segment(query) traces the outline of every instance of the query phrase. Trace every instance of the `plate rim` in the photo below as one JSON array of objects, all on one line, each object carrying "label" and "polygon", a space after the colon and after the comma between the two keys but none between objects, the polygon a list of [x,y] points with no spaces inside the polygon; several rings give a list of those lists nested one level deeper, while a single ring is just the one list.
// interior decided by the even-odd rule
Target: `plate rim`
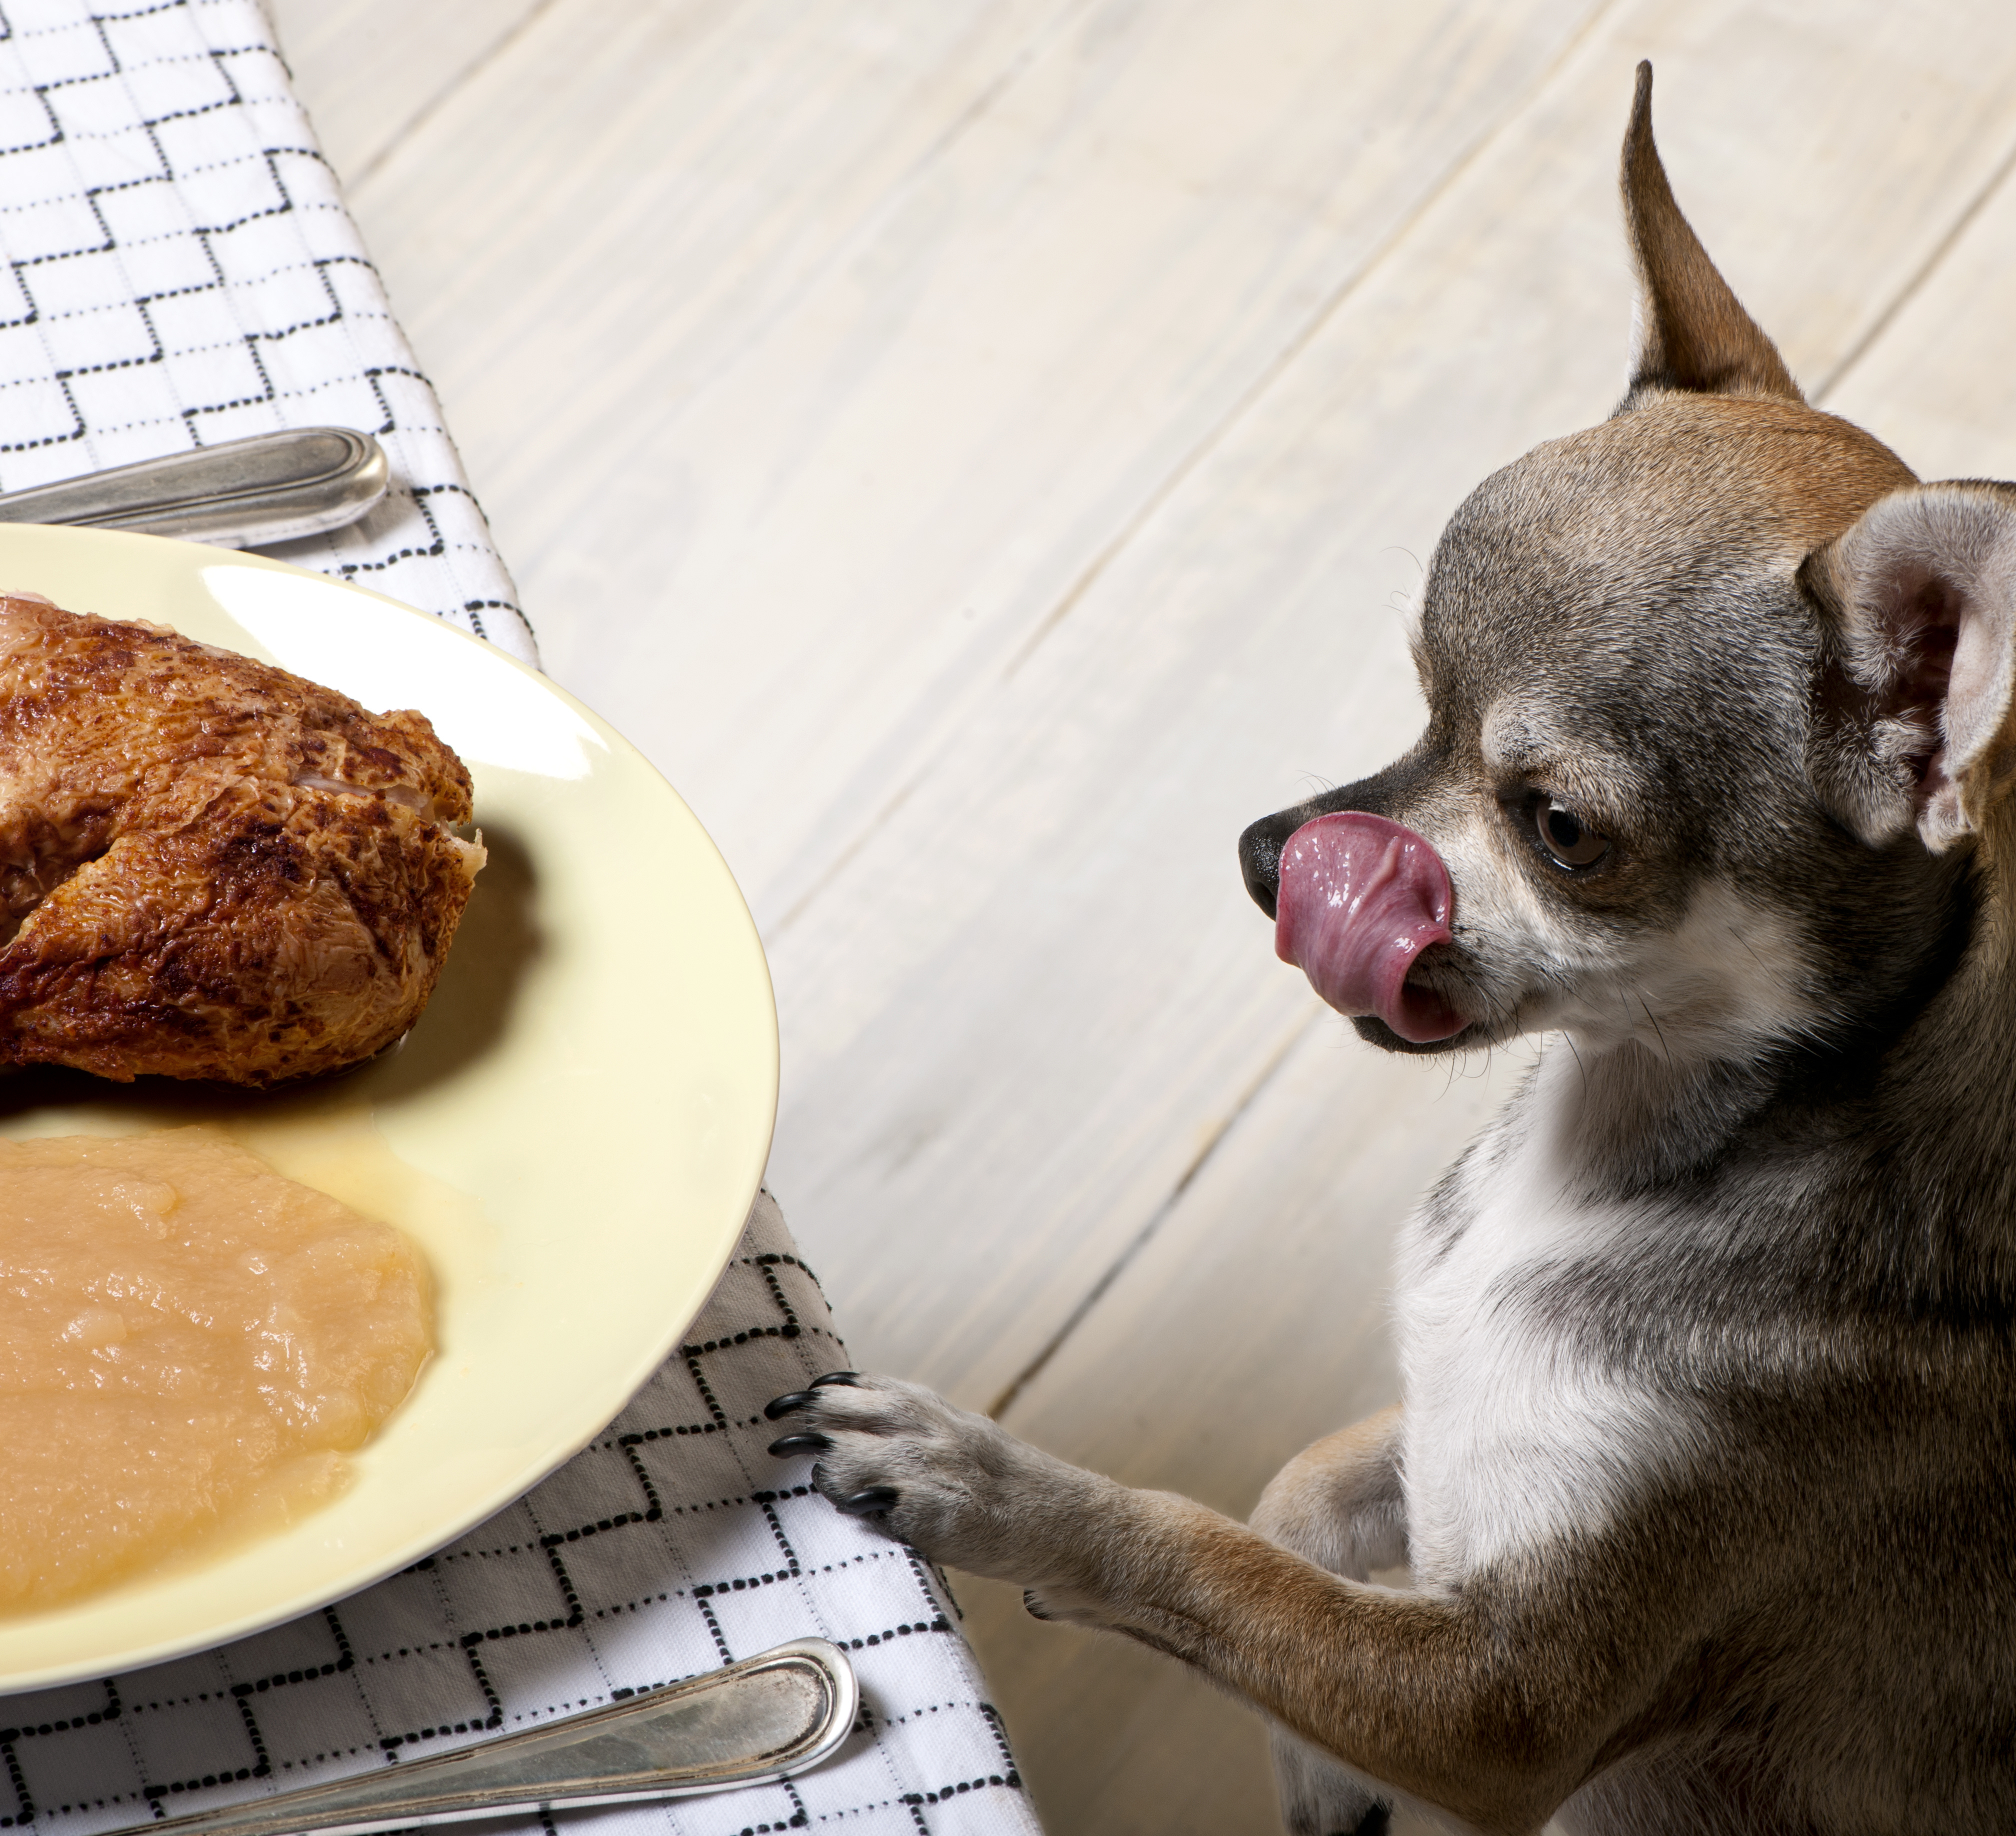
[{"label": "plate rim", "polygon": [[[710,855],[753,951],[765,1012],[762,1121],[757,1132],[761,1145],[739,1209],[705,1260],[712,1272],[689,1313],[670,1312],[650,1352],[630,1361],[622,1400],[556,1453],[549,1449],[529,1464],[531,1476],[492,1485],[444,1528],[413,1535],[388,1553],[373,1557],[333,1589],[321,1583],[190,1633],[164,1636],[121,1651],[9,1672],[0,1649],[0,1699],[139,1669],[223,1647],[351,1598],[439,1550],[527,1495],[592,1442],[671,1355],[729,1265],[762,1186],[776,1122],[780,1095],[781,1045],[774,981],[753,913],[718,843],[671,781],[635,743],[546,673],[470,631],[375,589],[266,555],[130,531],[64,525],[0,524],[0,549],[16,538],[57,540],[59,545],[139,545],[139,553],[175,552],[194,567],[242,566],[301,578],[376,603],[504,662],[584,722],[603,743],[650,776],[684,812]],[[145,1570],[44,1608],[0,1614],[0,1647],[9,1625],[58,1618],[73,1607],[98,1604],[158,1578]],[[225,1571],[237,1550],[219,1550],[214,1567]],[[199,1556],[190,1568],[211,1569]]]}]

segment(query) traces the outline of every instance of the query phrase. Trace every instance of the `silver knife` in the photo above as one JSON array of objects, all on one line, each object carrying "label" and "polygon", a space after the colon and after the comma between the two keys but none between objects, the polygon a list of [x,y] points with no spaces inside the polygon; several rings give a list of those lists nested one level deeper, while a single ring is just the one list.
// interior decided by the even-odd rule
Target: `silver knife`
[{"label": "silver knife", "polygon": [[350,1836],[521,1812],[616,1806],[765,1782],[803,1772],[832,1755],[851,1730],[859,1708],[858,1684],[846,1653],[826,1640],[807,1639],[643,1695],[465,1748],[221,1809],[131,1827],[156,1836]]},{"label": "silver knife", "polygon": [[327,531],[360,517],[383,496],[391,476],[385,454],[371,436],[344,427],[318,427],[267,434],[0,495],[0,522],[70,524],[127,530],[240,548],[268,545]]}]

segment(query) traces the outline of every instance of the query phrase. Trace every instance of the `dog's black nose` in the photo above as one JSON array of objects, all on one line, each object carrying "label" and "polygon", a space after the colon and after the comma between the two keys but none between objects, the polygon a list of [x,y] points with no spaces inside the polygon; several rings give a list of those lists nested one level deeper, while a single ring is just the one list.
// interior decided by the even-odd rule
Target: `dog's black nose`
[{"label": "dog's black nose", "polygon": [[1238,851],[1244,883],[1251,897],[1270,920],[1276,918],[1281,851],[1285,842],[1305,818],[1298,810],[1279,812],[1251,824],[1240,834]]},{"label": "dog's black nose", "polygon": [[1270,920],[1276,918],[1281,858],[1285,846],[1298,829],[1320,815],[1341,811],[1355,811],[1392,817],[1397,792],[1403,792],[1422,777],[1422,766],[1412,755],[1381,773],[1322,794],[1253,823],[1240,836],[1239,853],[1244,882],[1251,898]]}]

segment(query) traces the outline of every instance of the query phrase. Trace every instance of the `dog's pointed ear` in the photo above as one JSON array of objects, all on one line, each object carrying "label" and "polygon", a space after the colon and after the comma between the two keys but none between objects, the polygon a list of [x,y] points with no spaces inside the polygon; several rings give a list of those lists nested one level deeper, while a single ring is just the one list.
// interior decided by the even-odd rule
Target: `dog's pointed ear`
[{"label": "dog's pointed ear", "polygon": [[1835,815],[1870,844],[1879,846],[1915,828],[1928,847],[1937,851],[1983,828],[1989,812],[2016,776],[2016,485],[1967,481],[1902,489],[1879,501],[1843,535],[1806,557],[1799,578],[1819,611],[1823,637],[1808,761],[1814,783]]},{"label": "dog's pointed ear", "polygon": [[1774,345],[1744,310],[1714,265],[1676,203],[1652,135],[1651,63],[1641,61],[1637,68],[1635,100],[1622,155],[1621,182],[1626,225],[1636,274],[1634,348],[1627,408],[1643,391],[1659,389],[1804,400]]}]

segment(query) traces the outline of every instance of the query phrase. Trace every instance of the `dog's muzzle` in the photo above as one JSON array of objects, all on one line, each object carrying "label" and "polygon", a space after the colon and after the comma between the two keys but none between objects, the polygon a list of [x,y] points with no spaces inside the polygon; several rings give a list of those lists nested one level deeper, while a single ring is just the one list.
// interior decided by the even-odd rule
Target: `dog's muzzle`
[{"label": "dog's muzzle", "polygon": [[1418,1045],[1453,1038],[1467,1022],[1432,991],[1409,984],[1408,974],[1423,950],[1451,939],[1453,894],[1447,869],[1431,845],[1413,831],[1382,817],[1358,811],[1322,815],[1295,830],[1280,849],[1276,904],[1277,956],[1302,969],[1323,999],[1347,1016],[1375,1015],[1402,1039]]}]

